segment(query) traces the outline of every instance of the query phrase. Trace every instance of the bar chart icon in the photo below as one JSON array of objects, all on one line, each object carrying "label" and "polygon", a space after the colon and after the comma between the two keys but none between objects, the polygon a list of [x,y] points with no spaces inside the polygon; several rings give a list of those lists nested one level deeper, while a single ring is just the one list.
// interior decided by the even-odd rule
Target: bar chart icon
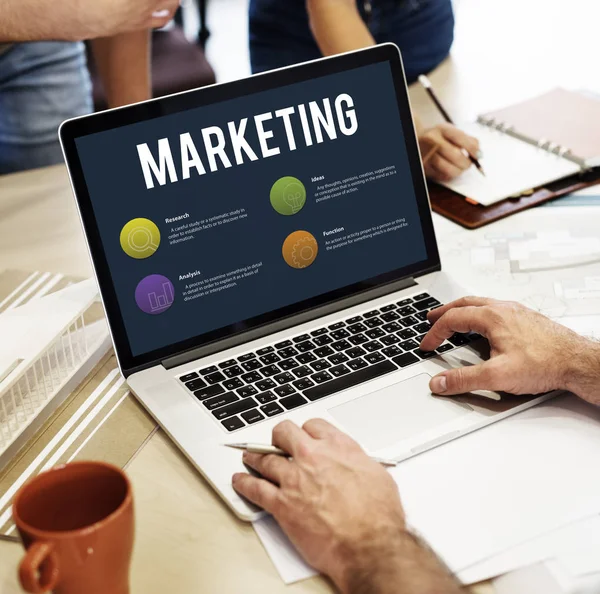
[{"label": "bar chart icon", "polygon": [[162,275],[154,274],[146,277],[137,285],[135,293],[135,299],[138,306],[141,310],[148,314],[154,315],[162,313],[169,309],[174,302],[175,298],[174,286],[168,278]]}]

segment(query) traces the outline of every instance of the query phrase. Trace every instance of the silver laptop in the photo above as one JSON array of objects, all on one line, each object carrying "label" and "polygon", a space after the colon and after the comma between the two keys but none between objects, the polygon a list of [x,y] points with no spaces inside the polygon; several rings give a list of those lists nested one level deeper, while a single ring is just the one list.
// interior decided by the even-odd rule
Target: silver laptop
[{"label": "silver laptop", "polygon": [[487,393],[451,398],[433,397],[427,387],[431,377],[444,369],[479,363],[486,355],[487,343],[476,335],[454,335],[434,353],[420,351],[419,342],[428,329],[427,311],[464,295],[463,289],[442,271],[399,51],[389,44],[64,122],[60,136],[122,373],[138,399],[239,517],[250,521],[262,513],[232,491],[231,475],[243,469],[240,452],[223,446],[229,442],[270,442],[273,427],[285,419],[301,424],[312,417],[324,417],[357,439],[370,454],[402,460],[540,402]]}]

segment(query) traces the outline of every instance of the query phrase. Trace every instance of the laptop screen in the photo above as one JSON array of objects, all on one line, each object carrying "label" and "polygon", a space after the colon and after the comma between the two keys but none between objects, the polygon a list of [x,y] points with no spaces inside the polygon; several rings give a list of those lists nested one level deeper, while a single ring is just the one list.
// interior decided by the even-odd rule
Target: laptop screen
[{"label": "laptop screen", "polygon": [[76,138],[75,145],[99,237],[129,347],[133,358],[201,337],[209,339],[245,330],[256,322],[306,308],[346,294],[349,287],[362,288],[397,278],[393,273],[429,260],[406,140],[409,119],[402,120],[390,61],[381,61],[176,111],[166,109],[153,117]]}]

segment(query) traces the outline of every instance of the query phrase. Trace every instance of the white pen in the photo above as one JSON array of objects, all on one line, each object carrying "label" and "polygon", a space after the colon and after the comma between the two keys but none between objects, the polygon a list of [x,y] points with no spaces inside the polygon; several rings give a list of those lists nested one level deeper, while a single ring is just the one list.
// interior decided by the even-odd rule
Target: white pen
[{"label": "white pen", "polygon": [[[235,449],[244,450],[250,453],[263,454],[271,454],[285,456],[289,456],[289,454],[277,447],[265,444],[247,443],[231,443],[223,445]],[[386,467],[393,467],[397,466],[397,461],[370,456],[372,460]]]}]

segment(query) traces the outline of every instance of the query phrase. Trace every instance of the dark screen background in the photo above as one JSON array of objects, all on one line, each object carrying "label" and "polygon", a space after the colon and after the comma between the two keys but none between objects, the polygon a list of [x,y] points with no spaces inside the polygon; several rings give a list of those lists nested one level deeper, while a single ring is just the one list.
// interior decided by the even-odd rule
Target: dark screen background
[{"label": "dark screen background", "polygon": [[[379,63],[79,138],[77,148],[132,351],[135,356],[197,336],[426,259],[426,251],[406,151],[390,66],[386,63]],[[191,132],[207,172],[209,167],[203,149],[201,129],[216,124],[226,132],[228,121],[238,122],[243,117],[249,118],[246,137],[260,159],[236,166],[233,151],[226,150],[234,166],[199,176],[193,170],[190,179],[147,190],[135,145],[146,142],[157,159],[157,140],[168,136],[178,170],[180,133]],[[275,133],[268,146],[280,146],[280,155],[262,159],[252,120],[255,115],[329,97],[331,104],[341,92],[353,97],[359,129],[352,137],[339,134],[337,139],[306,147],[296,111],[292,117],[297,148],[290,153],[282,119],[275,118],[264,125]],[[259,274],[240,281],[236,287],[184,303],[182,293],[189,281],[178,281],[179,276],[200,269],[202,278],[207,278],[262,261]],[[155,254],[144,260],[131,259],[120,247],[119,236],[124,223],[139,216],[156,222],[161,232],[161,245]],[[175,286],[175,303],[160,315],[148,315],[138,308],[133,295],[140,280],[152,273],[167,276]],[[316,186],[394,164],[397,174],[359,187],[358,192],[316,204],[314,196]],[[272,184],[282,176],[294,176],[303,182],[307,191],[307,203],[297,215],[283,217],[271,207],[269,196]],[[319,242],[319,256],[310,267],[300,270],[288,267],[280,251],[284,240],[291,232],[301,229],[311,232]],[[322,231],[344,226],[343,235],[405,217],[408,227],[332,251],[325,251],[325,241],[336,236],[323,237]],[[167,238],[173,227],[240,209],[246,209],[246,219],[200,232],[192,240],[170,246]],[[166,224],[164,220],[187,212],[191,217],[182,222]],[[311,177],[325,175],[324,181],[311,183]]]}]

